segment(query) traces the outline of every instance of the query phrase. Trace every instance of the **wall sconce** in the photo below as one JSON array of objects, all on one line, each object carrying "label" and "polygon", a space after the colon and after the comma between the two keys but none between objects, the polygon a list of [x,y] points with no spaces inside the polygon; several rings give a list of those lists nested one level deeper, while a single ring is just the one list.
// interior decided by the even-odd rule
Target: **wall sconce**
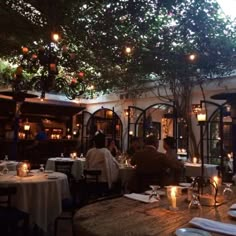
[{"label": "wall sconce", "polygon": [[206,113],[205,109],[203,109],[197,113],[197,121],[200,122],[205,122],[206,120]]},{"label": "wall sconce", "polygon": [[192,111],[196,116],[202,109],[201,104],[192,104]]},{"label": "wall sconce", "polygon": [[24,131],[26,131],[26,132],[30,130],[30,125],[28,121],[28,119],[27,119],[25,124],[24,125]]},{"label": "wall sconce", "polygon": [[125,116],[129,116],[129,110],[128,109],[124,109],[124,112]]}]

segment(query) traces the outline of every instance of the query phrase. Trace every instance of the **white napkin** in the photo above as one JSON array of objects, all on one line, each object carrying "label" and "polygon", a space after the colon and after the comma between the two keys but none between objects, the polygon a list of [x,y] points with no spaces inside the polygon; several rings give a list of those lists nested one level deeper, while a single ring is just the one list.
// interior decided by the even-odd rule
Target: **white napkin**
[{"label": "white napkin", "polygon": [[236,203],[230,206],[230,210],[236,210]]},{"label": "white napkin", "polygon": [[232,235],[236,236],[236,225],[234,224],[224,223],[217,221],[207,219],[198,217],[194,217],[189,223],[200,228],[205,229],[203,230],[208,230],[213,232],[220,233],[227,235]]},{"label": "white napkin", "polygon": [[149,195],[138,194],[136,193],[132,193],[130,194],[124,194],[125,197],[136,200],[146,203],[151,203],[159,201],[157,199],[153,197],[150,199],[149,200]]}]

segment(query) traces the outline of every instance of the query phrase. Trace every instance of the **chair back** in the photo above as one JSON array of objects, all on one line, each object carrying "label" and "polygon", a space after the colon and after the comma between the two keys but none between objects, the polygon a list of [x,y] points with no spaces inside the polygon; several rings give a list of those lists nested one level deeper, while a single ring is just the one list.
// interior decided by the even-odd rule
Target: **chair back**
[{"label": "chair back", "polygon": [[68,178],[69,183],[70,182],[73,181],[72,168],[73,162],[71,161],[55,161],[55,170],[56,172],[60,172],[66,174]]},{"label": "chair back", "polygon": [[101,174],[101,170],[89,170],[85,169],[84,171],[84,175],[85,181],[87,183],[91,182],[90,183],[92,182],[97,183],[99,182],[99,177]]}]

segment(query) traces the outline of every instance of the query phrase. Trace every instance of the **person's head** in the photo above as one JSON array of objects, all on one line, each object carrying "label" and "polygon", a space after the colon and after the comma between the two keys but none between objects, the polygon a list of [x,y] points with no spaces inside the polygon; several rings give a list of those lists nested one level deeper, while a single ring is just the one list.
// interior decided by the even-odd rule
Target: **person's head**
[{"label": "person's head", "polygon": [[115,140],[111,139],[108,144],[109,147],[115,147],[116,145]]},{"label": "person's head", "polygon": [[174,137],[167,136],[167,137],[163,139],[163,146],[165,150],[174,149],[176,148],[176,142]]},{"label": "person's head", "polygon": [[131,141],[130,142],[130,146],[136,148],[138,148],[140,145],[140,141],[138,137],[132,137]]},{"label": "person's head", "polygon": [[36,127],[36,131],[38,132],[46,130],[45,129],[44,124],[42,123],[38,123]]},{"label": "person's head", "polygon": [[159,145],[159,141],[157,137],[154,135],[150,135],[146,137],[144,141],[145,146],[146,145],[150,145],[155,146],[158,150]]},{"label": "person's head", "polygon": [[96,133],[94,137],[94,141],[96,149],[97,148],[104,148],[105,146],[105,135],[100,131],[96,132]]}]

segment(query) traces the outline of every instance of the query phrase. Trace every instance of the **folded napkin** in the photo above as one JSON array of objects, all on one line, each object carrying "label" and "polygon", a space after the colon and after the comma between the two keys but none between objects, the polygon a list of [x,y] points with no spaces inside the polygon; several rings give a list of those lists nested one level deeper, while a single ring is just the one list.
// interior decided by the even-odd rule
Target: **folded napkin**
[{"label": "folded napkin", "polygon": [[194,217],[189,223],[200,228],[205,229],[203,230],[208,230],[213,232],[220,233],[227,235],[236,235],[236,225],[234,224],[224,223],[217,221],[207,219],[198,217]]},{"label": "folded napkin", "polygon": [[149,200],[149,195],[138,194],[136,193],[133,193],[129,194],[124,194],[125,197],[136,200],[146,203],[151,203],[156,202],[159,200],[153,197],[150,199]]},{"label": "folded napkin", "polygon": [[230,210],[236,210],[236,203],[230,206]]}]

